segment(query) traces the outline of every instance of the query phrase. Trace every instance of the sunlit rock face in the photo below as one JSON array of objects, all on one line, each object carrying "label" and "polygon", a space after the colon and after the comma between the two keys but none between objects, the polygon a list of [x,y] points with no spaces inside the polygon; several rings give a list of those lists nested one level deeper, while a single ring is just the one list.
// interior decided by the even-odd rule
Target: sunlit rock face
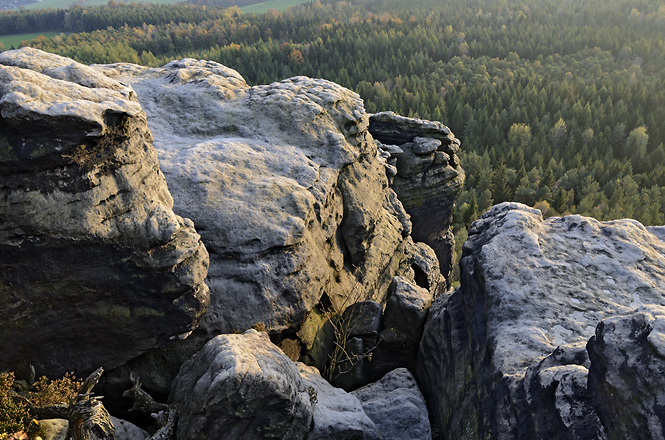
[{"label": "sunlit rock face", "polygon": [[28,48],[0,53],[0,323],[0,370],[35,366],[38,372],[55,376],[68,371],[87,372],[101,366],[111,368],[167,341],[185,336],[198,325],[210,300],[205,282],[209,257],[192,222],[173,213],[173,202],[157,160],[143,110],[131,88],[71,60]]},{"label": "sunlit rock face", "polygon": [[[665,243],[635,220],[603,222],[580,216],[542,219],[540,211],[516,203],[504,203],[491,209],[471,226],[461,261],[461,288],[448,298],[440,297],[433,305],[420,349],[417,376],[429,404],[435,431],[443,438],[604,438],[605,434],[628,432],[631,426],[647,438],[661,431],[652,424],[616,420],[622,412],[609,406],[611,390],[628,390],[628,382],[639,388],[635,393],[646,396],[642,407],[637,409],[626,402],[622,411],[633,415],[649,413],[655,418],[659,411],[652,403],[660,391],[660,379],[653,377],[656,391],[648,392],[645,384],[628,378],[631,368],[648,376],[658,369],[652,366],[662,362],[660,328],[658,313],[651,312],[651,317],[636,316],[634,311],[654,306],[665,306]],[[646,345],[630,331],[614,331],[610,328],[638,328],[651,343]],[[632,362],[633,353],[642,353]]]},{"label": "sunlit rock face", "polygon": [[[146,112],[162,168],[175,201],[175,212],[192,217],[212,257],[207,282],[211,289],[212,301],[202,326],[211,333],[243,330],[260,323],[273,333],[297,328],[316,306],[332,306],[340,311],[356,302],[368,299],[383,303],[394,275],[415,279],[414,262],[422,253],[409,236],[412,224],[390,185],[373,137],[368,132],[368,116],[358,95],[336,84],[299,76],[268,85],[249,87],[238,73],[214,62],[185,59],[154,69],[128,65],[95,66],[105,75],[131,85]],[[439,289],[441,274],[437,273],[430,289]]]}]

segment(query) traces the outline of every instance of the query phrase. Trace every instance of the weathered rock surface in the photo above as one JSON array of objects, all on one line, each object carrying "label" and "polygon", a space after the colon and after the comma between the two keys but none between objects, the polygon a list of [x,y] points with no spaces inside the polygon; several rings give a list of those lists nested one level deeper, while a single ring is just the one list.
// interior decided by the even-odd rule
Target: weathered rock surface
[{"label": "weathered rock surface", "polygon": [[205,279],[209,257],[192,222],[173,213],[173,201],[159,167],[145,115],[131,88],[71,60],[28,48],[0,53],[0,323],[0,369],[18,369],[32,363],[40,373],[56,376],[72,370],[82,374],[101,366],[109,369],[169,340],[185,336],[200,322],[209,300]]},{"label": "weathered rock surface", "polygon": [[442,274],[447,280],[452,270],[454,239],[450,228],[455,200],[462,188],[465,176],[456,154],[459,148],[460,142],[445,125],[436,121],[428,121],[403,117],[391,112],[384,112],[371,115],[369,129],[373,137],[379,141],[379,148],[384,154],[389,167],[388,172],[392,179],[392,186],[406,210],[410,214],[413,225],[412,237],[416,241],[427,243],[433,248],[439,261]]},{"label": "weathered rock surface", "polygon": [[149,438],[150,434],[144,430],[131,423],[124,420],[111,417],[111,421],[115,429],[115,440],[144,440]]},{"label": "weathered rock surface", "polygon": [[354,391],[350,394],[359,399],[365,412],[375,424],[383,440],[401,440],[405,439],[422,440],[431,439],[431,431],[427,408],[424,399],[412,374],[406,368],[399,368],[387,374],[379,381]]},{"label": "weathered rock surface", "polygon": [[415,371],[417,355],[425,324],[433,298],[431,292],[401,277],[395,277],[390,287],[384,315],[384,328],[381,332],[372,365],[372,377],[377,379],[398,367],[406,367]]},{"label": "weathered rock surface", "polygon": [[216,63],[186,59],[155,69],[126,65],[95,66],[106,75],[132,85],[146,111],[162,167],[175,201],[175,211],[192,217],[212,257],[207,281],[213,297],[202,327],[212,332],[240,331],[261,322],[272,332],[297,328],[306,316],[324,297],[341,313],[349,304],[369,298],[382,303],[393,275],[410,269],[403,263],[413,245],[406,240],[411,225],[395,193],[390,188],[374,142],[367,130],[368,117],[357,94],[328,81],[297,77],[264,86],[248,87],[238,73]]},{"label": "weathered rock surface", "polygon": [[652,305],[640,307],[634,312],[621,316],[609,318],[600,323],[588,347],[591,363],[589,374],[588,386],[593,404],[609,439],[632,438],[665,438],[665,375],[665,307]]},{"label": "weathered rock surface", "polygon": [[298,363],[298,370],[310,394],[313,408],[313,423],[311,431],[307,438],[309,440],[377,440],[382,439],[374,422],[364,411],[360,401],[355,397],[340,388],[334,387],[321,377],[317,369]]},{"label": "weathered rock surface", "polygon": [[[461,287],[449,297],[439,297],[432,306],[420,349],[416,376],[428,402],[435,435],[447,438],[604,438],[620,438],[632,428],[632,438],[647,438],[660,429],[657,424],[633,422],[651,420],[644,414],[658,414],[660,410],[651,404],[660,392],[660,378],[648,376],[662,358],[650,340],[659,341],[658,318],[634,313],[627,318],[612,318],[648,304],[665,306],[665,244],[635,220],[620,220],[605,223],[575,215],[543,221],[539,211],[519,204],[505,203],[494,207],[471,226],[461,262]],[[628,393],[629,383],[637,388],[630,394],[609,396],[609,390]],[[637,378],[640,374],[655,385],[653,392]],[[645,402],[628,404],[629,396],[641,396]],[[589,344],[589,357],[583,347],[595,333],[595,342]]]},{"label": "weathered rock surface", "polygon": [[174,382],[170,399],[180,407],[177,435],[182,439],[261,439],[266,438],[305,439],[310,431],[312,420],[312,404],[305,384],[294,363],[272,344],[266,333],[250,330],[240,335],[222,335],[212,339],[190,360],[184,364]]}]

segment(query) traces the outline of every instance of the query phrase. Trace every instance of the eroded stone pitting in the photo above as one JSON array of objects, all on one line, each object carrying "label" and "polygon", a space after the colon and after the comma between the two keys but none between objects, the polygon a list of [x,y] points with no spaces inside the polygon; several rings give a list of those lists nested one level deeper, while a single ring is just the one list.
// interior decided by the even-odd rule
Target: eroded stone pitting
[{"label": "eroded stone pitting", "polygon": [[388,185],[383,162],[378,160],[376,145],[367,130],[369,118],[358,95],[329,81],[295,77],[268,85],[249,87],[234,70],[212,62],[186,59],[153,69],[121,65],[95,66],[103,74],[133,86],[148,118],[161,164],[175,202],[175,211],[192,216],[212,256],[207,284],[212,288],[212,302],[203,326],[210,332],[241,330],[262,322],[271,332],[297,328],[325,294],[339,310],[367,298],[383,301],[393,276],[412,270],[401,263],[408,255],[417,253],[407,238],[411,226],[406,213]]}]

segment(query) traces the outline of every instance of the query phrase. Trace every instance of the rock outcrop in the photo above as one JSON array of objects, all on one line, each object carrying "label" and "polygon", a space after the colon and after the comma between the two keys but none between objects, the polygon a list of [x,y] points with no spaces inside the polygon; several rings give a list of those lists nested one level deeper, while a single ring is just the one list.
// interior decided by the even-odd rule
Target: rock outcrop
[{"label": "rock outcrop", "polygon": [[39,374],[60,375],[67,371],[90,372],[101,365],[110,369],[172,339],[184,337],[198,325],[210,300],[205,282],[209,257],[192,222],[173,213],[173,202],[157,160],[144,113],[131,88],[71,60],[28,48],[0,53],[0,323],[0,369],[20,369],[32,363]]},{"label": "rock outcrop", "polygon": [[323,301],[341,312],[352,303],[367,299],[383,302],[393,275],[414,276],[409,262],[417,252],[408,235],[412,227],[395,193],[390,188],[374,142],[367,130],[368,119],[358,95],[331,82],[298,77],[265,86],[248,87],[237,72],[213,62],[181,60],[153,70],[128,64],[95,67],[106,75],[132,85],[148,116],[163,171],[175,200],[175,212],[192,217],[212,257],[207,282],[211,289],[211,305],[202,325],[209,333],[243,330],[260,323],[272,332],[297,329],[307,314]]},{"label": "rock outcrop", "polygon": [[173,384],[170,400],[180,408],[177,433],[179,439],[260,439],[265,438],[304,439],[310,431],[312,419],[312,403],[306,387],[294,363],[269,341],[268,334],[251,329],[241,335],[221,335],[208,342],[199,353],[183,365]]},{"label": "rock outcrop", "polygon": [[305,383],[310,394],[313,405],[313,424],[307,440],[378,440],[382,438],[373,421],[365,412],[361,403],[358,399],[340,388],[333,387],[330,383],[321,377],[317,369],[300,363],[298,367],[299,372]]},{"label": "rock outcrop", "polygon": [[539,211],[519,204],[505,203],[493,207],[471,226],[461,261],[461,287],[448,297],[439,297],[433,304],[420,348],[417,371],[417,377],[429,405],[435,435],[444,438],[627,438],[657,438],[662,436],[662,409],[655,404],[662,392],[662,380],[656,372],[662,367],[661,306],[665,306],[665,244],[635,220],[620,220],[607,222],[576,216],[543,220]]},{"label": "rock outcrop", "polygon": [[591,402],[596,411],[608,438],[612,439],[627,438],[665,438],[665,411],[662,403],[665,399],[665,319],[665,307],[651,305],[639,307],[636,311],[624,315],[606,319],[598,325],[595,336],[589,341],[588,349],[591,362],[588,377],[588,386]]},{"label": "rock outcrop", "polygon": [[431,431],[427,408],[424,399],[412,374],[406,368],[400,368],[390,372],[378,381],[356,390],[350,394],[359,399],[365,412],[375,424],[383,440],[399,440],[408,439],[431,440]]},{"label": "rock outcrop", "polygon": [[392,186],[413,222],[412,236],[415,241],[424,242],[433,248],[439,261],[442,274],[447,280],[452,270],[453,259],[454,239],[450,229],[455,199],[462,188],[465,176],[456,153],[461,143],[442,122],[407,118],[388,111],[371,115],[370,120],[369,131],[377,141],[381,152],[388,164],[388,175],[392,180]]}]

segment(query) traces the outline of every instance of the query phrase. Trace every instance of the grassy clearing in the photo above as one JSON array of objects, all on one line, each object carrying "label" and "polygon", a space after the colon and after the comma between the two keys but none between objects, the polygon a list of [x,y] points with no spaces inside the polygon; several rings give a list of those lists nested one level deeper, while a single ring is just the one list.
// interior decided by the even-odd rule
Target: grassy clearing
[{"label": "grassy clearing", "polygon": [[278,11],[283,11],[287,9],[292,6],[299,4],[304,3],[312,0],[272,0],[245,6],[240,9],[245,13],[265,13],[270,8],[274,9]]},{"label": "grassy clearing", "polygon": [[54,36],[59,34],[59,32],[39,32],[41,33],[20,34],[8,35],[4,35],[0,36],[0,42],[2,42],[8,51],[12,45],[17,49],[22,40],[26,40],[29,41],[41,35],[50,38]]}]

